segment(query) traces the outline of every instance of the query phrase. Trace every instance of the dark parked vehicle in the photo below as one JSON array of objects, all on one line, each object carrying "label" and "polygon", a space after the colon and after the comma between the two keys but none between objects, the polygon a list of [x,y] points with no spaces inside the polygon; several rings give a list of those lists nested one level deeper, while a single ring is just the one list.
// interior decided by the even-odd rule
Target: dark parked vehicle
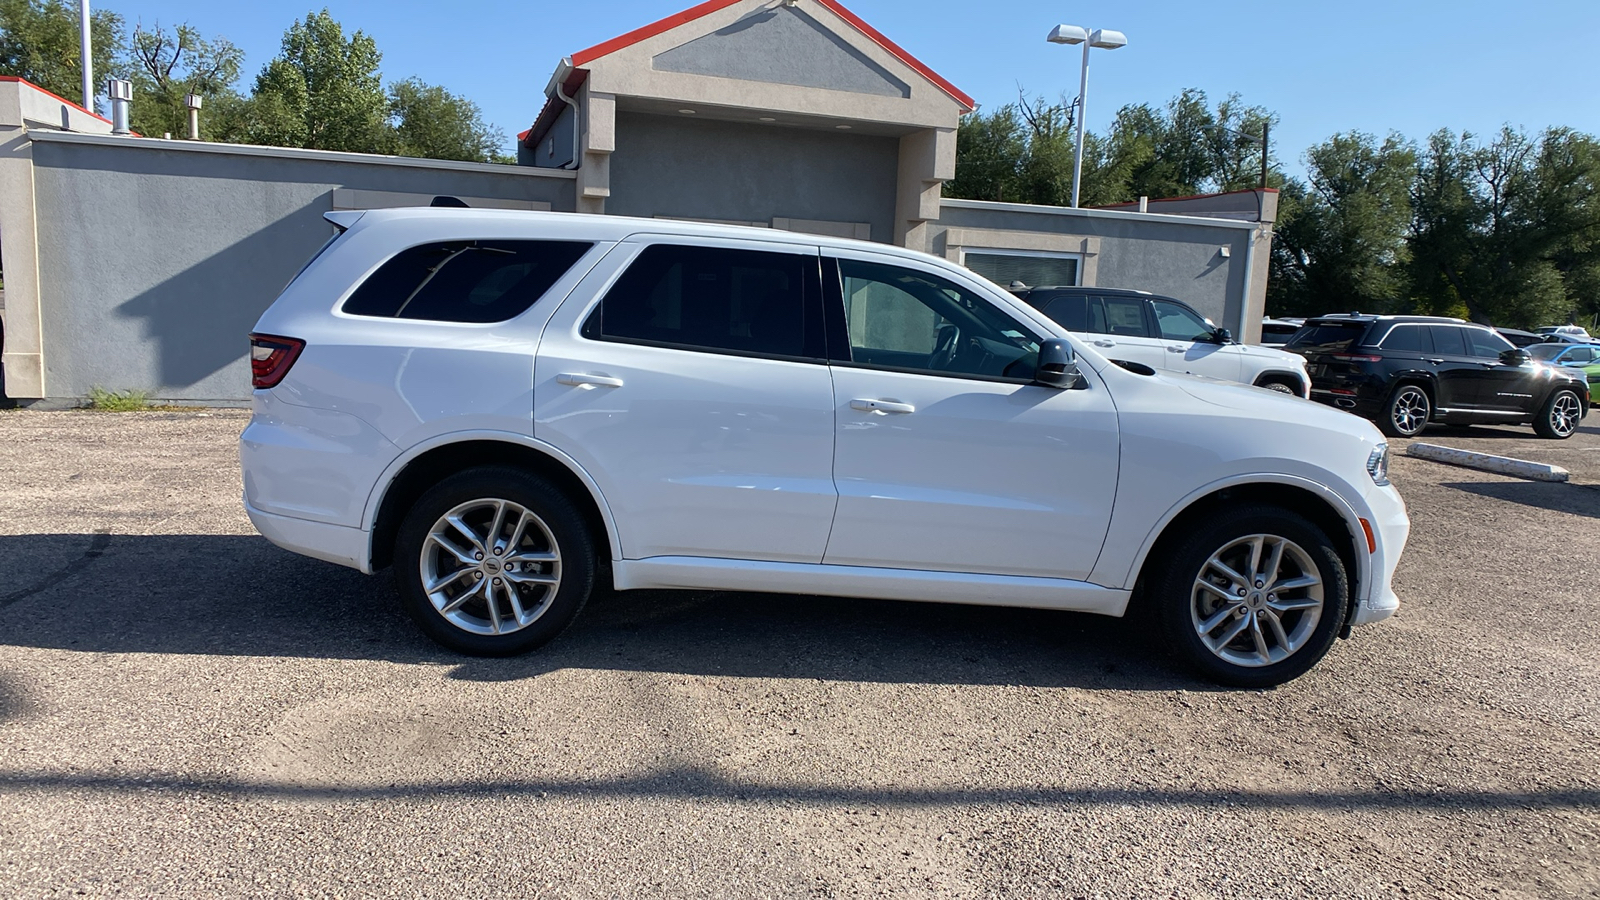
[{"label": "dark parked vehicle", "polygon": [[1583,374],[1532,360],[1526,350],[1515,347],[1490,328],[1448,318],[1349,314],[1311,318],[1284,348],[1305,355],[1312,381],[1312,398],[1372,419],[1387,435],[1415,437],[1431,422],[1451,424],[1532,424],[1539,436],[1558,439],[1570,438],[1589,409],[1589,390]]},{"label": "dark parked vehicle", "polygon": [[1525,348],[1545,341],[1545,335],[1511,328],[1495,328],[1497,332],[1515,346]]}]

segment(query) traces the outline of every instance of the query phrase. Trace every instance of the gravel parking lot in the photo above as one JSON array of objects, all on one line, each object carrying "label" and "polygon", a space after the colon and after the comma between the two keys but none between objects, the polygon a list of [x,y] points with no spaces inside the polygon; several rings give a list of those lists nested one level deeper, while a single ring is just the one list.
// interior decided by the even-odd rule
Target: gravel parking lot
[{"label": "gravel parking lot", "polygon": [[1537,484],[1398,457],[1392,473],[1411,507],[1414,533],[1397,585],[1405,605],[1392,621],[1359,630],[1308,676],[1272,692],[1214,691],[1170,666],[1128,621],[1020,610],[754,595],[634,593],[597,598],[567,636],[530,658],[466,661],[427,644],[398,610],[389,581],[284,553],[256,536],[240,510],[235,440],[247,417],[231,411],[126,413],[0,411],[0,896],[562,896],[1565,897],[1600,893],[1600,638],[1593,613],[1600,572],[1600,414],[1568,443],[1538,442],[1526,428],[1430,431],[1425,440],[1561,464],[1576,484]]}]

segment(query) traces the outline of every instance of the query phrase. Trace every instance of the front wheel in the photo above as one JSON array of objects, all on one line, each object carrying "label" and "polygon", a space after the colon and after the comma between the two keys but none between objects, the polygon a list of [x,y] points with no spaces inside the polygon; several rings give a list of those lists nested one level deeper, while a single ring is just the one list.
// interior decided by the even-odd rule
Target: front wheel
[{"label": "front wheel", "polygon": [[562,492],[529,473],[516,468],[486,467],[464,471],[444,480],[421,496],[402,522],[397,536],[394,568],[403,606],[427,635],[449,649],[472,656],[508,656],[523,653],[548,642],[568,626],[587,600],[595,578],[595,550],[582,516]]},{"label": "front wheel", "polygon": [[1178,544],[1161,576],[1155,580],[1152,598],[1166,643],[1179,657],[1212,681],[1237,687],[1262,688],[1278,685],[1304,674],[1328,652],[1347,615],[1348,582],[1344,566],[1328,536],[1302,516],[1277,507],[1255,506],[1226,511],[1208,520]]},{"label": "front wheel", "polygon": [[1425,390],[1414,384],[1406,384],[1398,388],[1391,397],[1378,424],[1385,434],[1392,437],[1414,437],[1422,432],[1431,417],[1431,401]]},{"label": "front wheel", "polygon": [[1582,401],[1574,390],[1563,388],[1555,392],[1546,400],[1534,421],[1534,429],[1539,436],[1550,439],[1565,439],[1571,437],[1576,431],[1583,415]]}]

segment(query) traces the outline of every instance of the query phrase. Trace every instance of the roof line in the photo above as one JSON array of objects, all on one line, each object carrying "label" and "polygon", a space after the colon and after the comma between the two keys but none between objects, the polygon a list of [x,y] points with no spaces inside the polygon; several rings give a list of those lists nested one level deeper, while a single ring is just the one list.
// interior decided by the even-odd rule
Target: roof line
[{"label": "roof line", "polygon": [[[1267,187],[1257,187],[1236,190],[1172,197],[1148,198],[1148,203],[1203,199],[1240,194],[1261,192],[1272,193],[1280,193],[1279,189]],[[1138,200],[1103,205],[1094,208],[1107,209],[1114,209],[1121,206],[1137,206]]]},{"label": "roof line", "polygon": [[[733,5],[742,0],[708,0],[703,3],[634,30],[620,36],[572,54],[572,66],[579,67],[602,57]],[[933,83],[963,106],[969,112],[976,109],[976,101],[845,7],[836,0],[817,0],[817,2],[844,20],[886,51]]]},{"label": "roof line", "polygon": [[110,120],[93,111],[89,110],[78,104],[64,98],[20,76],[0,75],[0,82],[15,83],[23,84],[60,102],[87,114],[108,124],[112,124]]}]

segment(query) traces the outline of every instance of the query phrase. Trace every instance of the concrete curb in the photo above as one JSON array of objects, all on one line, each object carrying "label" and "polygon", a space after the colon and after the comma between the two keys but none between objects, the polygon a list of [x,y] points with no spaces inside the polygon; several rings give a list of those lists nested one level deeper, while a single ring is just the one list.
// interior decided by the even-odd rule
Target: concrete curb
[{"label": "concrete curb", "polygon": [[1506,475],[1547,482],[1568,482],[1569,472],[1562,467],[1506,457],[1468,451],[1424,443],[1413,443],[1406,450],[1406,456],[1419,458]]}]

